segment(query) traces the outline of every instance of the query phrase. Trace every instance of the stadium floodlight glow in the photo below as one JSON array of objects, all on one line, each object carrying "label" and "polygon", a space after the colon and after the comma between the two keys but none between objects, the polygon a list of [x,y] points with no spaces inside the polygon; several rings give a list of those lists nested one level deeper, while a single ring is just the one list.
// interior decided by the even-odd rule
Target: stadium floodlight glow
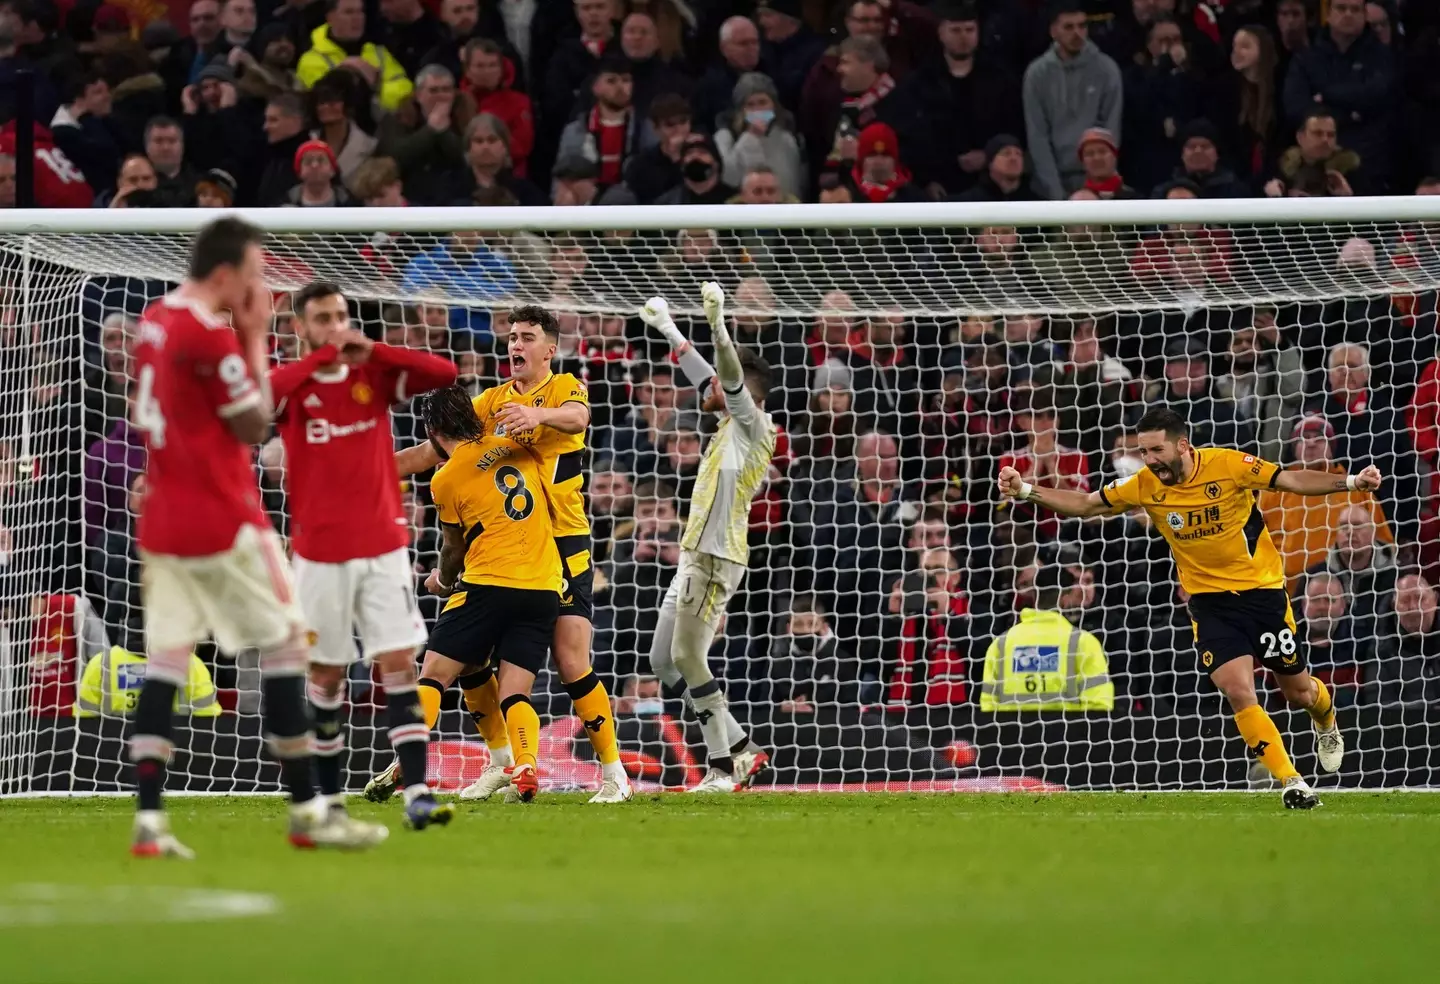
[{"label": "stadium floodlight glow", "polygon": [[[1215,736],[1220,707],[1198,664],[1168,558],[1142,523],[1124,518],[1068,525],[1020,507],[995,508],[993,480],[1002,457],[1024,451],[1027,390],[1039,389],[1058,406],[1059,447],[1090,488],[1132,464],[1120,433],[1142,405],[1182,392],[1220,402],[1204,433],[1281,461],[1324,451],[1337,462],[1359,443],[1359,419],[1326,417],[1329,388],[1358,384],[1376,397],[1358,411],[1391,485],[1365,517],[1330,499],[1309,511],[1261,496],[1260,505],[1295,571],[1295,616],[1313,631],[1300,569],[1324,565],[1343,525],[1347,544],[1376,532],[1377,577],[1340,576],[1344,614],[1329,618],[1344,657],[1330,665],[1349,747],[1343,785],[1416,786],[1440,782],[1425,754],[1435,732],[1407,680],[1395,677],[1407,630],[1392,616],[1394,580],[1411,572],[1419,532],[1429,487],[1412,455],[1405,409],[1433,361],[1440,277],[1440,197],[951,204],[233,210],[268,231],[266,279],[278,293],[324,278],[339,283],[372,336],[449,353],[466,379],[494,380],[505,355],[492,336],[512,303],[542,303],[562,313],[561,367],[587,376],[597,410],[590,442],[606,471],[602,507],[656,486],[687,487],[688,390],[645,369],[660,352],[633,314],[653,294],[699,325],[702,281],[724,285],[739,339],[776,357],[774,409],[786,436],[769,497],[752,515],[752,570],[729,615],[723,675],[734,708],[774,750],[778,781],[808,787],[1007,788],[1038,783],[1094,788],[1246,788],[1251,775],[1238,738]],[[139,572],[127,539],[130,468],[124,427],[127,336],[145,305],[185,277],[190,237],[219,210],[0,210],[0,796],[124,790],[123,719],[69,716],[84,657],[137,627]],[[1034,564],[1058,557],[1084,574],[1086,605],[1073,615],[1105,644],[1118,697],[1110,713],[982,714],[977,703],[986,644],[1018,619]],[[680,710],[635,684],[668,568],[668,511],[649,501],[605,521],[619,537],[595,553],[608,586],[599,597],[595,661],[624,707],[621,739],[666,782],[688,775]],[[258,752],[258,674],[248,654],[218,660],[206,649],[228,712],[180,732],[172,783],[191,792],[271,791],[276,775]],[[350,783],[357,790],[386,746],[368,678],[352,679]],[[447,710],[432,772],[451,787],[469,780],[485,761],[471,725]],[[825,666],[789,634],[792,598],[812,591],[822,597],[840,654]],[[577,721],[550,723],[551,775],[594,784]],[[256,456],[268,508],[281,517],[284,459],[268,444]],[[1302,771],[1314,776],[1308,725],[1276,716]],[[895,480],[904,487],[888,508],[855,507],[854,495]],[[939,703],[927,672],[944,660],[961,686]],[[283,303],[274,336],[277,360],[295,355]],[[401,441],[420,440],[411,407],[395,410]],[[421,568],[433,555],[433,515],[415,539]],[[424,483],[408,493],[424,516]],[[1419,427],[1440,416],[1426,403]]]}]

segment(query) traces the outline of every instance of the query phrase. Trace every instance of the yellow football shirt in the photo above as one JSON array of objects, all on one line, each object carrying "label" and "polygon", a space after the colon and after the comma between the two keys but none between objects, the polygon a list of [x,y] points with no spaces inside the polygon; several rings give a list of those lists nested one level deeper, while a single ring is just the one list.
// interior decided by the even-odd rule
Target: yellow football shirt
[{"label": "yellow football shirt", "polygon": [[467,583],[559,592],[562,584],[559,553],[554,541],[554,531],[542,488],[541,464],[529,450],[505,437],[488,434],[481,439],[459,445],[431,480],[431,494],[441,523],[464,530],[467,551],[461,579]]},{"label": "yellow football shirt", "polygon": [[1281,466],[1232,449],[1204,448],[1194,450],[1195,468],[1190,478],[1181,485],[1165,486],[1147,468],[1126,479],[1109,483],[1100,490],[1101,499],[1118,512],[1135,507],[1143,508],[1171,546],[1182,589],[1195,594],[1285,587],[1284,567],[1256,503],[1255,490],[1273,488]]},{"label": "yellow football shirt", "polygon": [[[586,433],[568,434],[542,425],[531,432],[514,436],[514,440],[534,453],[541,460],[546,491],[554,517],[554,535],[561,537],[590,534],[590,528],[585,501]],[[522,403],[536,407],[557,408],[576,401],[588,407],[588,391],[584,383],[569,373],[550,373],[536,386],[526,393],[518,393],[514,379],[486,390],[472,400],[477,416],[484,422],[487,435],[495,429],[490,419],[508,403]]]}]

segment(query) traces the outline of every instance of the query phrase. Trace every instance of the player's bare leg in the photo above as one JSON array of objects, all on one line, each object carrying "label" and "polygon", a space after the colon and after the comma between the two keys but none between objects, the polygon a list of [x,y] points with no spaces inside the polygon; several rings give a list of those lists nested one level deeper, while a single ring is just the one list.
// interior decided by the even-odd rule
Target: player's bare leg
[{"label": "player's bare leg", "polygon": [[1283,739],[1270,717],[1258,703],[1254,681],[1254,662],[1252,656],[1241,656],[1224,663],[1212,672],[1211,678],[1230,703],[1236,724],[1252,756],[1263,765],[1282,786],[1282,801],[1287,809],[1309,809],[1319,805],[1319,800],[1295,768],[1285,748]]},{"label": "player's bare leg", "polygon": [[609,695],[589,662],[593,629],[589,619],[576,615],[562,615],[557,618],[553,639],[552,652],[563,684],[585,729],[602,768],[602,787],[588,802],[595,803],[616,803],[628,801],[633,797],[633,789],[620,759]]},{"label": "player's bare leg", "polygon": [[1344,740],[1338,725],[1331,695],[1324,682],[1306,672],[1293,675],[1276,674],[1278,686],[1289,702],[1304,709],[1310,716],[1316,732],[1316,750],[1318,763],[1322,771],[1330,774],[1339,771],[1344,752]]},{"label": "player's bare leg", "polygon": [[539,718],[530,699],[535,677],[534,672],[502,660],[498,672],[501,711],[504,716],[516,765],[509,770],[512,784],[521,802],[532,802],[538,792],[538,748],[540,732]]},{"label": "player's bare leg", "polygon": [[403,792],[405,807],[405,822],[411,829],[420,830],[433,824],[445,825],[453,818],[453,807],[436,801],[426,780],[428,735],[433,726],[417,696],[418,685],[413,651],[408,649],[379,653],[373,658],[381,673],[381,680],[387,696],[387,712],[390,742],[405,781]]},{"label": "player's bare leg", "polygon": [[[439,718],[441,698],[444,692],[467,668],[465,664],[428,650],[423,660],[416,692],[427,734],[435,725]],[[385,769],[371,778],[364,790],[365,798],[373,802],[384,802],[393,796],[400,784],[404,780],[401,762],[398,757]],[[410,664],[413,672],[413,656]]]},{"label": "player's bare leg", "polygon": [[149,653],[146,677],[136,706],[135,731],[129,746],[129,756],[135,767],[137,783],[137,810],[134,823],[131,853],[138,857],[170,857],[190,860],[195,854],[171,833],[162,802],[167,766],[173,751],[172,732],[173,710],[176,693],[187,681],[191,646]]}]

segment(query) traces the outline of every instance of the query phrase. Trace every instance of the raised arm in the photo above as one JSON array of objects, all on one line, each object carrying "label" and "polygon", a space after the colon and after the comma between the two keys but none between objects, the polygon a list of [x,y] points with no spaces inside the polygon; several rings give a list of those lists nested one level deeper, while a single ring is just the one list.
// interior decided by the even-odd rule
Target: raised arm
[{"label": "raised arm", "polygon": [[1037,487],[1023,481],[1019,471],[1008,466],[1000,470],[997,483],[1002,495],[1012,500],[1032,502],[1049,509],[1063,516],[1083,518],[1111,514],[1117,511],[1115,506],[1107,502],[1101,491],[1089,492]]},{"label": "raised arm", "polygon": [[669,312],[668,303],[661,297],[653,297],[640,308],[639,315],[646,324],[660,332],[670,344],[678,359],[680,367],[692,385],[698,390],[708,387],[711,379],[716,375],[715,370],[692,346],[675,324]]},{"label": "raised arm", "polygon": [[268,374],[272,398],[276,402],[277,411],[301,383],[312,375],[315,371],[336,361],[339,356],[339,350],[333,345],[328,344],[312,351],[297,361],[286,363],[269,370]]},{"label": "raised arm", "polygon": [[716,364],[727,411],[736,421],[747,427],[759,418],[759,410],[747,386],[739,352],[728,333],[724,316],[724,291],[717,282],[707,282],[702,285],[702,302],[715,346]]},{"label": "raised arm", "polygon": [[369,357],[372,363],[395,375],[394,395],[395,401],[404,401],[415,395],[454,384],[457,377],[457,368],[451,360],[426,352],[376,342],[371,345]]},{"label": "raised arm", "polygon": [[1332,473],[1301,469],[1282,470],[1275,476],[1274,489],[1307,496],[1319,496],[1348,491],[1376,492],[1384,480],[1377,467],[1370,464],[1357,475],[1338,476]]},{"label": "raised arm", "polygon": [[394,458],[398,477],[406,477],[430,470],[441,463],[441,456],[433,444],[428,441],[396,451]]}]

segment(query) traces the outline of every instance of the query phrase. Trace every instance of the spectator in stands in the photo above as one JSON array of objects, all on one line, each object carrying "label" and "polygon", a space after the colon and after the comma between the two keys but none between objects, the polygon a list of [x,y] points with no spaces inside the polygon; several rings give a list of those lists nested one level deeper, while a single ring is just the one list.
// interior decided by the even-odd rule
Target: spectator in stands
[{"label": "spectator in stands", "polygon": [[[1173,171],[1172,180],[1185,180],[1195,185],[1202,199],[1250,197],[1251,193],[1249,186],[1237,178],[1233,171],[1221,163],[1219,130],[1208,119],[1199,118],[1190,121],[1180,129],[1177,140],[1180,150],[1180,165]],[[1160,185],[1152,197],[1160,197],[1162,193]]]},{"label": "spectator in stands", "polygon": [[804,84],[813,67],[825,55],[826,43],[806,25],[802,17],[801,0],[758,0],[755,17],[763,36],[760,69],[775,81],[782,105],[793,110],[799,107]]},{"label": "spectator in stands", "polygon": [[227,63],[218,60],[201,70],[197,82],[184,88],[181,93],[183,139],[190,165],[197,171],[218,167],[240,170],[243,157],[249,149],[249,136],[255,125],[253,113],[239,106],[239,99],[235,75]]},{"label": "spectator in stands", "polygon": [[[456,231],[448,239],[416,257],[405,272],[403,290],[414,293],[442,291],[465,305],[490,300],[502,300],[513,295],[517,288],[513,265],[509,259],[478,232]],[[492,336],[491,319],[489,310],[468,308],[457,305],[449,311],[450,329],[475,336],[474,341],[488,342]]]},{"label": "spectator in stands", "polygon": [[[154,205],[154,193],[158,185],[158,177],[152,164],[143,154],[133,153],[126,156],[122,162],[115,183],[115,192],[108,202],[108,207],[133,207],[132,202]],[[105,201],[103,194],[99,201]]]},{"label": "spectator in stands", "polygon": [[1120,427],[1134,381],[1130,368],[1107,351],[1094,318],[1079,318],[1060,330],[1062,334],[1069,329],[1064,372],[1055,379],[1055,402],[1058,414],[1060,440],[1093,456],[1102,451],[1105,436]]},{"label": "spectator in stands", "polygon": [[1076,0],[1063,0],[1051,7],[1050,34],[1053,43],[1049,51],[1026,67],[1022,89],[1029,150],[1034,166],[1036,190],[1053,201],[1063,198],[1083,185],[1086,171],[1080,166],[1081,140],[1087,133],[1098,127],[1112,134],[1122,131],[1123,90],[1119,68],[1089,40],[1084,7]]},{"label": "spectator in stands", "polygon": [[1042,199],[1034,191],[1026,173],[1026,157],[1019,138],[1007,133],[1002,133],[990,139],[984,148],[985,170],[973,186],[958,197],[959,201],[986,202],[1036,201]]},{"label": "spectator in stands", "polygon": [[1435,589],[1419,575],[1407,574],[1396,581],[1393,629],[1382,634],[1377,645],[1378,683],[1378,701],[1382,706],[1411,705],[1430,707],[1440,700],[1440,633],[1437,629],[1437,597]]},{"label": "spectator in stands", "polygon": [[252,100],[263,104],[280,93],[291,93],[301,88],[295,73],[298,52],[283,23],[268,23],[259,28],[245,49],[231,49],[238,77],[237,87],[242,100]]},{"label": "spectator in stands", "polygon": [[1179,23],[1171,15],[1154,17],[1147,29],[1147,40],[1134,62],[1123,69],[1124,107],[1122,138],[1125,151],[1125,169],[1140,189],[1152,188],[1171,174],[1179,157],[1178,133],[1186,123],[1200,112],[1202,89]]},{"label": "spectator in stands", "polygon": [[[1159,234],[1145,237],[1136,250],[1131,265],[1132,273],[1141,281],[1159,280],[1168,282],[1175,288],[1196,296],[1206,293],[1213,285],[1230,280],[1230,262],[1233,246],[1228,230],[1190,223],[1173,223],[1164,227]],[[1199,199],[1200,189],[1188,180],[1180,179],[1163,184],[1158,192],[1163,199]]]},{"label": "spectator in stands", "polygon": [[[973,0],[946,0],[938,7],[940,54],[919,65],[902,87],[900,99],[911,115],[896,128],[906,144],[917,183],[939,201],[984,183],[985,171],[992,161],[988,149],[995,139],[1025,131],[1018,78],[1002,61],[980,51],[980,16]],[[950,121],[944,126],[934,126],[936,119]]]},{"label": "spectator in stands", "polygon": [[272,98],[266,106],[263,127],[267,143],[265,154],[260,165],[258,178],[252,192],[253,204],[263,207],[274,207],[284,204],[296,182],[294,160],[300,146],[309,139],[304,127],[304,112],[299,97],[292,93],[283,93]]},{"label": "spectator in stands", "polygon": [[111,115],[111,92],[108,84],[98,72],[90,71],[74,77],[62,89],[64,104],[55,113],[50,122],[50,129],[55,145],[81,172],[92,189],[102,195],[112,190],[121,159],[124,135]]},{"label": "spectator in stands", "polygon": [[608,459],[593,466],[587,489],[595,556],[591,559],[598,565],[610,560],[615,541],[622,533],[628,533],[633,523],[631,518],[634,505],[634,491],[629,473],[620,468],[612,461]]},{"label": "spectator in stands", "polygon": [[647,116],[650,104],[658,94],[676,92],[688,95],[693,85],[692,80],[672,66],[668,58],[661,53],[661,43],[655,18],[649,12],[635,11],[628,15],[622,24],[620,36],[620,50],[629,61],[633,88],[632,104],[636,113],[642,117]]},{"label": "spectator in stands", "polygon": [[376,104],[384,110],[393,111],[411,94],[413,87],[405,69],[393,54],[382,45],[365,40],[366,22],[363,0],[326,0],[326,22],[311,33],[309,49],[302,54],[297,65],[297,78],[307,90],[331,70],[343,67],[355,73],[367,85]]},{"label": "spectator in stands", "polygon": [[317,125],[311,132],[311,138],[324,141],[335,156],[340,179],[348,187],[356,171],[376,150],[378,141],[357,122],[355,108],[358,87],[354,84],[354,76],[346,70],[336,70],[318,80],[310,91],[311,115]]},{"label": "spectator in stands", "polygon": [[[222,30],[219,0],[198,0],[190,4],[187,13],[188,35],[179,39],[171,48],[169,55],[160,70],[173,101],[174,94],[185,86],[196,82],[200,71],[219,53],[219,43]],[[102,24],[102,18],[97,15],[96,24],[97,40],[102,29],[118,25],[124,33],[129,34],[129,25]]]},{"label": "spectator in stands", "polygon": [[685,140],[691,132],[691,113],[689,101],[677,94],[665,94],[657,97],[650,106],[650,121],[656,137],[653,145],[627,160],[624,172],[624,184],[634,195],[638,204],[651,204],[662,194],[679,184],[682,178],[680,160]]},{"label": "spectator in stands", "polygon": [[[1302,187],[1308,195],[1348,196],[1368,193],[1369,185],[1361,179],[1360,168],[1363,161],[1355,151],[1337,146],[1337,129],[1335,116],[1328,107],[1316,106],[1307,111],[1296,134],[1297,143],[1282,154],[1278,166],[1278,176],[1269,180],[1263,188],[1268,197],[1283,197],[1297,187]],[[1307,187],[1304,179],[1307,172],[1318,172],[1322,180],[1321,188]]]},{"label": "spectator in stands", "polygon": [[446,30],[438,19],[425,8],[419,0],[380,0],[379,9],[382,23],[379,33],[379,41],[398,62],[406,74],[413,79],[425,64],[424,56],[446,40]]},{"label": "spectator in stands", "polygon": [[1215,396],[1230,404],[1236,419],[1252,427],[1258,440],[1258,454],[1267,460],[1279,461],[1286,438],[1303,404],[1305,381],[1304,367],[1299,352],[1292,348],[1277,348],[1263,341],[1261,330],[1253,324],[1235,328],[1228,341],[1228,370],[1215,375]]},{"label": "spectator in stands", "polygon": [[[773,706],[780,716],[807,715],[861,702],[862,692],[875,690],[874,678],[862,682],[860,665],[848,648],[842,644],[832,625],[832,618],[823,600],[812,592],[799,592],[792,597],[784,634],[776,640],[767,670],[749,691],[748,700]],[[873,699],[874,693],[867,692],[866,697]]]},{"label": "spectator in stands", "polygon": [[654,203],[658,205],[703,204],[721,204],[736,194],[736,189],[722,181],[719,162],[720,157],[712,140],[703,133],[691,133],[684,140],[680,161],[682,178],[681,183],[663,194]]},{"label": "spectator in stands", "polygon": [[729,308],[732,336],[736,342],[762,356],[771,367],[771,386],[766,408],[784,421],[791,415],[803,412],[809,387],[805,347],[799,331],[792,321],[779,319],[775,313],[776,302],[772,288],[761,277],[751,276],[741,280],[736,287]]},{"label": "spectator in stands", "polygon": [[[1324,562],[1334,544],[1342,513],[1353,505],[1368,511],[1380,542],[1393,545],[1394,537],[1380,504],[1370,493],[1344,492],[1322,497],[1304,497],[1278,490],[1261,490],[1258,504],[1292,585],[1302,572]],[[1304,469],[1344,475],[1348,470],[1334,459],[1335,431],[1327,420],[1319,414],[1310,414],[1298,420],[1290,434],[1285,457],[1270,458]]]},{"label": "spectator in stands", "polygon": [[561,135],[557,158],[584,157],[596,163],[599,169],[599,184],[602,191],[622,181],[627,161],[656,143],[656,135],[648,120],[636,113],[632,104],[633,86],[629,61],[622,53],[606,53],[602,59],[591,83],[591,91],[595,104],[589,111],[571,121]]},{"label": "spectator in stands", "polygon": [[[851,340],[849,362],[853,389],[856,394],[855,411],[873,425],[905,442],[918,436],[922,390],[920,372],[909,344],[910,329],[903,314],[895,312],[870,315],[859,333]],[[918,465],[918,457],[910,453],[906,459]],[[903,446],[907,452],[916,450],[907,443]]]},{"label": "spectator in stands", "polygon": [[[126,527],[125,508],[135,479],[145,471],[146,455],[144,435],[133,428],[128,411],[122,411],[109,426],[105,434],[87,449],[84,466],[84,504],[85,536],[87,544],[95,546],[102,542],[106,530]],[[127,407],[133,398],[131,391],[124,400]]]},{"label": "spectator in stands", "polygon": [[233,175],[223,169],[213,168],[201,175],[196,184],[196,206],[203,208],[230,208],[235,204],[238,185]]},{"label": "spectator in stands", "polygon": [[[1360,669],[1358,665],[1361,643],[1355,637],[1344,588],[1339,578],[1326,570],[1310,576],[1306,581],[1298,612],[1299,622],[1297,638],[1304,650],[1310,671],[1330,686],[1335,704],[1340,707],[1353,706],[1357,696]],[[1373,652],[1374,638],[1367,638],[1364,642],[1365,649]]]},{"label": "spectator in stands", "polygon": [[144,137],[145,154],[156,171],[158,182],[156,192],[157,202],[169,207],[182,207],[193,205],[196,172],[185,163],[185,144],[183,130],[178,122],[168,117],[156,117],[147,124]]},{"label": "spectator in stands", "polygon": [[899,142],[893,128],[884,123],[875,122],[861,130],[857,143],[856,156],[851,178],[863,199],[875,203],[924,201],[925,194],[911,182],[911,171],[901,162]]},{"label": "spectator in stands", "polygon": [[1287,116],[1296,126],[1304,126],[1309,112],[1319,103],[1335,111],[1340,143],[1360,155],[1360,171],[1373,187],[1383,190],[1389,187],[1391,162],[1392,116],[1397,89],[1397,72],[1393,54],[1366,25],[1364,0],[1329,0],[1327,30],[1321,32],[1312,45],[1293,59],[1284,82],[1284,105]]},{"label": "spectator in stands", "polygon": [[1126,183],[1117,170],[1119,151],[1113,133],[1102,128],[1093,128],[1082,134],[1077,150],[1077,158],[1081,163],[1084,173],[1083,188],[1092,192],[1101,200],[1123,200],[1141,198],[1140,193]]},{"label": "spectator in stands", "polygon": [[631,368],[634,385],[635,401],[617,421],[610,435],[609,449],[614,453],[615,460],[639,479],[654,474],[658,454],[664,435],[675,429],[677,410],[683,396],[689,396],[688,388],[677,387],[674,369],[667,363],[648,364],[640,363]]},{"label": "spectator in stands", "polygon": [[1336,431],[1335,459],[1347,465],[1374,463],[1388,479],[1379,496],[1400,542],[1413,542],[1420,501],[1417,485],[1415,457],[1398,408],[1392,405],[1391,394],[1372,385],[1368,347],[1360,343],[1342,342],[1331,349],[1326,358],[1327,395],[1307,408],[1323,415]]},{"label": "spectator in stands", "polygon": [[72,75],[81,69],[76,45],[69,32],[60,31],[58,11],[53,4],[29,2],[25,0],[10,0],[3,5],[21,54],[51,78],[58,79]]},{"label": "spectator in stands", "polygon": [[776,175],[782,194],[796,198],[803,197],[806,187],[804,160],[793,116],[781,106],[775,85],[766,75],[750,71],[740,77],[733,89],[731,110],[723,118],[715,133],[715,143],[724,165],[722,179],[726,184],[738,187],[746,174],[763,165]]},{"label": "spectator in stands", "polygon": [[1324,561],[1309,568],[1305,573],[1310,576],[1327,572],[1337,578],[1344,587],[1356,639],[1370,639],[1376,637],[1381,619],[1391,610],[1398,572],[1397,552],[1394,545],[1380,541],[1372,512],[1368,504],[1352,504],[1341,510],[1333,544]]},{"label": "spectator in stands", "polygon": [[221,31],[217,38],[216,55],[225,55],[229,64],[234,67],[235,61],[230,58],[233,51],[244,51],[256,32],[257,26],[257,14],[255,0],[224,0],[221,7],[219,20]]},{"label": "spectator in stands", "polygon": [[469,143],[467,135],[475,117],[475,102],[469,94],[457,93],[453,77],[437,65],[425,67],[417,78],[415,90],[395,111],[383,117],[378,128],[376,154],[394,159],[404,176],[406,197],[417,204],[435,205],[446,204],[467,196],[474,186],[474,178],[466,174]]},{"label": "spectator in stands", "polygon": [[1275,6],[1276,36],[1279,43],[1277,48],[1278,74],[1282,89],[1291,64],[1299,54],[1309,50],[1312,43],[1313,24],[1306,0],[1278,0]]},{"label": "spectator in stands", "polygon": [[[604,73],[600,64],[603,55],[610,55],[610,67],[612,72],[619,67],[616,58],[623,56],[610,45],[615,35],[615,26],[612,20],[614,5],[608,0],[574,0],[574,14],[580,28],[580,37],[562,40],[548,63],[541,95],[540,114],[543,120],[558,121],[563,125],[574,119],[577,101],[582,85]],[[628,92],[623,105],[628,106],[630,102]]]},{"label": "spectator in stands", "polygon": [[1236,31],[1232,43],[1230,67],[1214,84],[1207,114],[1215,123],[1220,134],[1216,144],[1236,173],[1247,185],[1247,194],[1253,194],[1281,146],[1284,113],[1279,94],[1281,80],[1275,40],[1263,26],[1249,25]]},{"label": "spectator in stands", "polygon": [[[850,37],[839,46],[833,77],[825,69],[825,62],[818,64],[807,82],[800,107],[799,116],[812,170],[816,174],[827,164],[835,166],[856,160],[858,133],[877,120],[901,124],[907,116],[904,108],[895,95],[896,82],[889,72],[890,58],[880,42],[873,37]],[[858,2],[852,8],[872,7],[878,10],[879,4]]]},{"label": "spectator in stands", "polygon": [[[1090,467],[1087,457],[1083,452],[1059,444],[1059,420],[1054,392],[1048,389],[1028,391],[1014,406],[1014,425],[1023,442],[1021,448],[1000,457],[1000,467],[1014,467],[1033,485],[1088,493],[1091,487],[1089,477]],[[1016,514],[1035,524],[1038,540],[1053,540],[1060,531],[1060,519],[1052,512],[1034,509],[1023,503],[1015,505]]]},{"label": "spectator in stands", "polygon": [[1254,430],[1247,424],[1236,420],[1231,404],[1216,400],[1212,393],[1209,365],[1210,353],[1200,338],[1182,336],[1172,340],[1166,347],[1164,370],[1165,385],[1158,403],[1175,411],[1189,424],[1191,442],[1198,447],[1227,447],[1253,452],[1256,440]]},{"label": "spectator in stands", "polygon": [[456,201],[468,204],[478,189],[501,188],[513,195],[519,204],[527,206],[548,205],[548,198],[533,183],[514,174],[510,152],[511,135],[503,122],[497,117],[488,113],[479,113],[470,122],[465,132],[466,162],[469,168],[456,187]]},{"label": "spectator in stands", "polygon": [[[504,27],[494,33],[480,28],[480,5],[478,0],[442,0],[439,6],[438,17],[441,25],[440,40],[420,58],[420,67],[437,64],[447,68],[457,79],[466,73],[465,48],[475,38],[493,39],[497,46],[504,34]],[[511,68],[517,80],[523,77],[519,57],[511,59]],[[499,20],[499,12],[487,4],[487,13]]]},{"label": "spectator in stands", "polygon": [[289,191],[286,204],[301,207],[336,207],[356,204],[339,178],[339,171],[334,153],[324,141],[311,139],[300,146],[295,155],[294,167],[299,183]]},{"label": "spectator in stands", "polygon": [[557,206],[583,206],[595,204],[599,195],[597,166],[585,158],[567,158],[557,162],[552,171],[551,203]]},{"label": "spectator in stands", "polygon": [[460,91],[468,93],[475,102],[477,111],[491,113],[503,121],[509,130],[512,169],[517,176],[526,178],[528,161],[535,144],[535,125],[530,97],[514,88],[517,74],[514,62],[505,57],[500,46],[489,38],[475,38],[465,44],[464,51],[464,75],[460,82]]},{"label": "spectator in stands", "polygon": [[[712,61],[695,88],[692,101],[696,115],[703,130],[715,129],[717,137],[720,131],[729,125],[737,83],[743,75],[756,72],[760,61],[760,34],[753,21],[744,16],[731,16],[722,23],[719,30],[719,60]],[[779,98],[777,93],[774,97],[778,107]]]},{"label": "spectator in stands", "polygon": [[688,503],[694,490],[701,460],[702,442],[698,429],[699,422],[695,414],[687,412],[678,416],[675,428],[663,436],[655,464],[655,473],[674,488],[680,501]]}]

